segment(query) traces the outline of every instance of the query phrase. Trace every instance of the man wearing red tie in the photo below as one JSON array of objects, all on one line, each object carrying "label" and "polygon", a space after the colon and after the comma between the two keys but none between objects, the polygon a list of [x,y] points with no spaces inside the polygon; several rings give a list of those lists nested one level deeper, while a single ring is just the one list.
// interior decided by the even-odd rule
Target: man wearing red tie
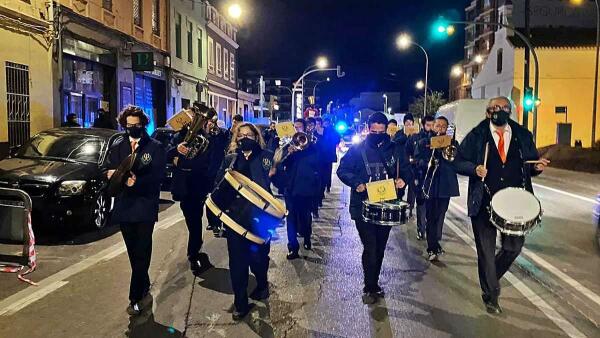
[{"label": "man wearing red tie", "polygon": [[[510,119],[512,108],[511,101],[505,97],[497,97],[489,101],[486,112],[486,118],[467,135],[460,145],[454,164],[459,174],[469,176],[468,203],[468,213],[471,218],[478,258],[478,269],[483,301],[488,313],[497,314],[502,312],[498,299],[500,292],[500,280],[521,252],[524,242],[524,236],[510,236],[502,234],[502,247],[496,254],[496,241],[497,231],[490,221],[490,213],[488,209],[492,197],[496,192],[509,187],[523,188],[533,193],[531,178],[541,173],[549,162],[543,158],[535,166],[526,162],[539,159],[539,155],[535,146],[531,132]],[[486,149],[489,149],[486,161]]]}]

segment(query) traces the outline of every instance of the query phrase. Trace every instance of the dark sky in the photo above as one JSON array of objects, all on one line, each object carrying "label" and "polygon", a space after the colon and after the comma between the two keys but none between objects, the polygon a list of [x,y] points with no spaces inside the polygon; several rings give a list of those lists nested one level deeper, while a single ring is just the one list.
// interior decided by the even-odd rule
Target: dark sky
[{"label": "dark sky", "polygon": [[[404,109],[417,93],[414,85],[416,81],[423,78],[425,61],[423,53],[415,47],[404,51],[396,50],[395,39],[399,32],[410,32],[416,42],[424,46],[430,54],[430,89],[447,91],[449,71],[452,65],[462,59],[464,40],[463,27],[457,27],[457,33],[446,41],[432,41],[430,35],[431,23],[440,15],[450,18],[462,18],[467,0],[238,0],[245,10],[239,36],[239,69],[241,77],[248,70],[262,70],[275,76],[297,77],[320,55],[326,55],[333,65],[340,64],[347,75],[327,85],[321,85],[323,101],[339,99],[343,102],[363,91],[385,90],[401,92],[402,105]],[[390,73],[396,74],[395,81],[386,81],[385,77],[395,79]]]}]

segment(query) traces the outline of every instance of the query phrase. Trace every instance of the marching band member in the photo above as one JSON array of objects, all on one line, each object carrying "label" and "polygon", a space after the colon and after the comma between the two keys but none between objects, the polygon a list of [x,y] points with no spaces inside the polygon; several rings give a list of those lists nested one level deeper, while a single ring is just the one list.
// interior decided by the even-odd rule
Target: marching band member
[{"label": "marching band member", "polygon": [[[269,290],[267,276],[269,262],[270,242],[260,245],[253,243],[232,230],[227,230],[225,234],[228,249],[230,277],[234,294],[234,311],[232,315],[234,320],[241,320],[246,316],[254,305],[248,303],[247,286],[248,288],[249,269],[255,276],[257,283],[256,289],[250,294],[250,298],[257,300],[263,300],[269,298]],[[265,148],[265,143],[258,129],[252,123],[242,123],[235,129],[229,149],[217,177],[217,183],[223,179],[226,169],[232,169],[246,176],[266,190],[270,192],[270,179],[269,175],[273,162],[273,153]]]},{"label": "marching band member", "polygon": [[388,121],[386,116],[381,113],[374,113],[368,119],[369,134],[364,142],[350,148],[346,154],[341,160],[337,173],[341,181],[351,188],[350,204],[349,209],[351,218],[355,223],[363,246],[362,263],[364,276],[363,303],[372,304],[376,302],[378,298],[383,297],[384,293],[378,282],[384,256],[385,250],[391,227],[378,225],[365,222],[362,217],[362,202],[367,199],[366,184],[371,181],[377,181],[397,177],[396,167],[400,169],[399,177],[395,181],[396,188],[401,189],[405,187],[405,181],[409,176],[409,167],[404,157],[395,158],[396,149],[389,136],[386,132]]},{"label": "marching band member", "polygon": [[[305,148],[301,150],[293,146],[287,146],[288,156],[281,162],[282,155],[286,150],[280,148],[275,154],[275,169],[273,173],[277,175],[273,177],[278,188],[283,188],[286,206],[288,213],[286,220],[288,243],[288,249],[287,260],[299,259],[299,243],[297,237],[298,233],[304,240],[303,246],[305,250],[312,250],[311,238],[312,232],[312,218],[311,213],[314,203],[320,192],[319,155],[315,145],[309,141]],[[297,118],[295,125],[297,131],[305,131],[305,121]]]},{"label": "marching band member", "polygon": [[[413,127],[414,123],[414,116],[410,113],[406,113],[403,119],[404,128],[396,133],[393,139],[393,142],[396,143],[398,148],[404,150],[404,155],[408,157],[407,150],[408,140],[410,135],[407,134],[407,129]],[[409,205],[409,218],[412,218],[413,214],[413,210],[415,205],[415,185],[410,182],[414,182],[414,180],[411,176],[407,182],[408,182],[407,186],[406,201]]]},{"label": "marching band member", "polygon": [[129,315],[138,315],[142,311],[150,289],[150,281],[148,272],[150,265],[152,249],[152,237],[154,225],[158,220],[160,189],[166,165],[166,155],[162,144],[149,136],[145,129],[149,122],[148,118],[138,106],[128,106],[121,113],[118,119],[119,123],[126,131],[126,135],[122,140],[111,147],[108,156],[108,166],[109,170],[107,174],[109,178],[114,174],[116,167],[135,151],[137,156],[132,170],[123,191],[115,198],[111,221],[119,225],[125,242],[132,271],[131,278],[129,296],[130,303],[127,309]]},{"label": "marching band member", "polygon": [[432,136],[433,134],[434,117],[429,115],[423,117],[422,122],[422,128],[420,132],[409,137],[406,146],[406,155],[409,159],[409,161],[412,165],[412,178],[411,183],[415,192],[415,196],[417,207],[416,215],[417,217],[416,224],[417,222],[417,240],[421,240],[425,239],[426,227],[426,209],[424,196],[422,194],[423,179],[426,173],[421,168],[417,167],[415,162],[411,159],[414,159],[414,154],[417,144],[421,139],[425,139]]},{"label": "marching band member", "polygon": [[[445,216],[449,206],[450,198],[460,196],[457,175],[451,163],[442,156],[442,149],[430,149],[431,137],[426,137],[419,140],[415,153],[415,160],[420,171],[425,171],[429,179],[424,182],[426,213],[427,251],[429,261],[437,261],[440,255],[445,253],[440,244]],[[434,128],[433,128],[435,135],[439,136],[446,135],[449,122],[445,117],[441,116],[435,119]],[[430,169],[428,173],[428,165],[432,162]],[[456,147],[457,143],[452,145]]]},{"label": "marching band member", "polygon": [[[524,162],[528,160],[538,160],[539,156],[531,132],[510,119],[512,104],[507,97],[498,97],[490,100],[487,107],[486,118],[467,135],[460,145],[454,164],[460,174],[469,176],[468,213],[471,218],[478,258],[478,269],[483,301],[488,313],[497,314],[502,312],[498,299],[500,292],[500,280],[521,252],[525,237],[501,234],[502,248],[496,253],[496,242],[497,230],[491,223],[488,207],[492,197],[497,191],[509,187],[524,187],[532,193],[531,177],[541,173],[549,162],[543,158],[536,166]],[[488,145],[487,164],[483,166],[487,144]]]},{"label": "marching band member", "polygon": [[331,125],[331,121],[328,117],[321,120],[321,118],[317,118],[315,128],[318,142],[320,142],[322,167],[321,168],[321,176],[323,195],[325,191],[330,192],[332,180],[332,171],[333,163],[337,162],[337,146],[341,140],[340,136]]},{"label": "marching band member", "polygon": [[[217,172],[225,155],[226,136],[223,132],[215,135],[210,132],[215,126],[215,122],[209,120],[204,128],[200,133],[209,139],[209,145],[205,152],[199,154],[189,160],[186,156],[190,150],[183,139],[187,133],[187,128],[182,129],[174,138],[174,144],[178,144],[169,151],[170,159],[174,158],[175,164],[171,192],[175,201],[180,201],[180,207],[184,215],[189,234],[187,253],[192,271],[196,276],[213,267],[209,260],[208,255],[200,252],[203,244],[202,224],[203,212],[203,205],[208,193],[212,190]],[[206,105],[198,104],[197,109],[204,113],[210,111]]]}]

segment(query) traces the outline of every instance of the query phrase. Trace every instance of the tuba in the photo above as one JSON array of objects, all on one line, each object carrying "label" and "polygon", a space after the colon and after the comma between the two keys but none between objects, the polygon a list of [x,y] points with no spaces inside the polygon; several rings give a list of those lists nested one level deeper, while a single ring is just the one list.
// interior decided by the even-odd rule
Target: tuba
[{"label": "tuba", "polygon": [[[186,159],[192,159],[206,150],[209,144],[209,140],[204,135],[204,130],[208,122],[212,120],[216,122],[217,115],[215,111],[202,104],[193,103],[195,104],[191,109],[194,115],[192,120],[188,127],[188,130],[183,141],[186,143],[186,147],[189,148],[189,152],[185,156]],[[213,128],[211,128],[211,134],[214,133]]]}]

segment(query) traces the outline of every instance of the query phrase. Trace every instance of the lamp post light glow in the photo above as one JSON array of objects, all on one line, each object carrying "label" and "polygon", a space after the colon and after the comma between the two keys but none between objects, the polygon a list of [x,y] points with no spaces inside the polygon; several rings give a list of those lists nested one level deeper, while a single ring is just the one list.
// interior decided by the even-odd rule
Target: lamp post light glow
[{"label": "lamp post light glow", "polygon": [[461,66],[460,65],[456,65],[452,67],[451,71],[451,75],[454,77],[460,77],[462,75],[463,71]]},{"label": "lamp post light glow", "polygon": [[479,64],[483,63],[484,59],[483,60],[483,56],[482,56],[478,54],[478,56],[477,54],[474,58],[474,61]]},{"label": "lamp post light glow", "polygon": [[397,44],[400,49],[407,49],[410,45],[412,43],[412,39],[411,38],[408,34],[404,33],[398,37],[396,42]]},{"label": "lamp post light glow", "polygon": [[235,19],[237,19],[241,17],[242,13],[242,9],[240,5],[238,4],[233,4],[229,6],[228,11],[229,16]]},{"label": "lamp post light glow", "polygon": [[316,64],[314,64],[318,67],[316,68],[323,69],[328,67],[328,61],[326,57],[319,57],[317,60]]},{"label": "lamp post light glow", "polygon": [[420,90],[424,89],[425,87],[425,85],[423,81],[421,80],[419,80],[416,84],[416,88]]}]

